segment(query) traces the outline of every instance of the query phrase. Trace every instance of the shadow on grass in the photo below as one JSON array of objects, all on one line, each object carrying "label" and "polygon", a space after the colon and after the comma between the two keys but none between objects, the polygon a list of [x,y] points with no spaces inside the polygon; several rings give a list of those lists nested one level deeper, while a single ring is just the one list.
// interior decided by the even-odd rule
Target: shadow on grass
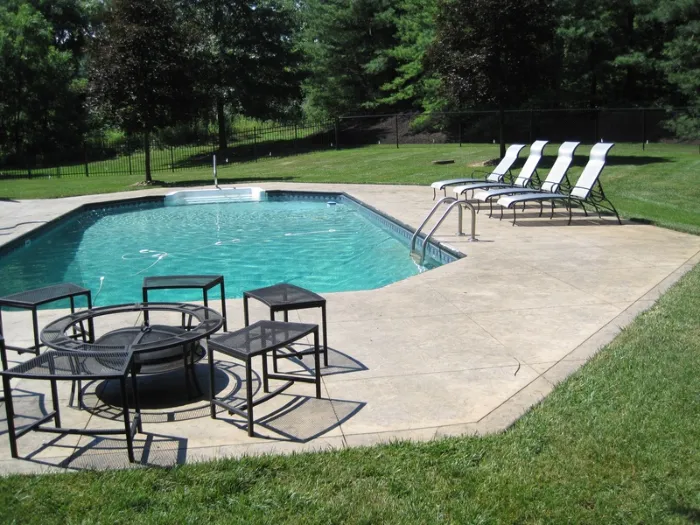
[{"label": "shadow on grass", "polygon": [[682,517],[686,519],[691,523],[700,523],[700,509],[689,506],[681,505],[674,505],[671,509],[673,513]]}]

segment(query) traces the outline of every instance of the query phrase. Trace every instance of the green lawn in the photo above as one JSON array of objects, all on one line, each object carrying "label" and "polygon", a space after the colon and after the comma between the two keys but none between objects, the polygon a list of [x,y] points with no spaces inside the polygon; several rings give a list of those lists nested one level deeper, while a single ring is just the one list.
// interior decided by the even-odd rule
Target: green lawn
[{"label": "green lawn", "polygon": [[[495,158],[498,154],[497,146],[489,144],[460,146],[454,145],[408,145],[397,148],[390,146],[377,146],[267,159],[254,162],[221,165],[219,171],[220,182],[226,184],[261,181],[411,184],[426,185],[436,180],[464,176],[472,172],[468,164]],[[700,154],[696,146],[651,144],[644,151],[639,144],[618,144],[611,152],[608,166],[602,176],[603,186],[609,197],[625,217],[648,220],[663,226],[700,234],[700,185],[697,180],[700,169]],[[0,198],[46,198],[141,189],[134,184],[142,180],[143,176],[94,175],[90,177],[60,177],[0,181]],[[153,176],[163,184],[209,184],[212,180],[211,168],[156,172]],[[582,146],[577,152],[577,163],[569,172],[574,181],[585,163],[590,148]],[[433,165],[430,161],[444,158],[455,159],[454,165]],[[546,151],[546,160],[551,161],[556,154],[556,145],[550,145]]]},{"label": "green lawn", "polygon": [[[405,443],[291,456],[254,457],[169,468],[0,478],[0,522],[5,523],[391,523],[698,523],[700,512],[700,266],[693,270],[609,345],[506,432],[483,438],[461,437],[420,444]],[[231,166],[220,173],[225,182],[268,180],[319,182],[425,183],[467,173],[466,163],[496,156],[495,146],[480,147],[417,146],[395,149],[380,147],[299,156]],[[697,208],[700,185],[694,180],[700,159],[696,148],[677,146],[652,146],[644,153],[639,146],[616,146],[602,182],[610,197],[625,215],[693,232],[700,232],[700,212]],[[100,178],[2,182],[2,195],[25,198],[126,190],[136,179],[105,177]],[[208,170],[157,175],[172,184],[208,181]],[[432,166],[430,160],[454,157],[456,165]]]}]

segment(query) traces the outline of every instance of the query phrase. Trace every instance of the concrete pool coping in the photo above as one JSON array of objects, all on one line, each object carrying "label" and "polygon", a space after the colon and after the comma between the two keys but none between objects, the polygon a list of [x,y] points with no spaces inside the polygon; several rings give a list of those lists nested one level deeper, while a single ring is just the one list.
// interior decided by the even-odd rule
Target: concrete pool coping
[{"label": "concrete pool coping", "polygon": [[[700,238],[647,225],[626,223],[620,227],[613,218],[593,219],[577,214],[571,227],[562,213],[550,221],[526,209],[515,226],[482,213],[477,216],[477,234],[481,242],[471,243],[454,234],[456,219],[448,219],[436,239],[466,254],[466,258],[377,290],[324,294],[328,300],[329,346],[333,349],[331,367],[323,378],[323,400],[308,397],[304,386],[289,391],[302,399],[288,414],[274,414],[259,438],[248,438],[239,423],[208,419],[207,412],[178,420],[184,408],[173,409],[175,421],[160,422],[161,409],[154,411],[136,440],[144,463],[165,465],[221,457],[270,452],[279,453],[372,444],[398,439],[424,440],[442,436],[501,432],[612,339],[700,259]],[[30,461],[9,459],[9,446],[0,444],[0,472],[31,472],[70,468],[111,468],[128,466],[125,450],[110,441],[70,435],[56,442],[39,433],[30,433],[19,440],[20,455],[33,454]],[[319,184],[255,183],[267,190],[344,192],[412,227],[417,227],[433,204],[430,187]],[[84,204],[167,194],[178,188],[168,188],[50,200],[0,202],[0,243],[4,243]],[[29,321],[18,312],[7,312],[6,338],[15,343],[30,338]],[[241,300],[228,300],[230,329],[243,325]],[[62,409],[84,425],[98,417],[88,410]],[[314,311],[300,311],[291,320],[316,322]],[[41,312],[40,325],[65,312],[53,310]],[[17,353],[10,352],[11,361],[18,361]],[[261,308],[253,315],[266,316]],[[201,402],[191,410],[198,414]],[[71,463],[61,463],[72,454]]]}]

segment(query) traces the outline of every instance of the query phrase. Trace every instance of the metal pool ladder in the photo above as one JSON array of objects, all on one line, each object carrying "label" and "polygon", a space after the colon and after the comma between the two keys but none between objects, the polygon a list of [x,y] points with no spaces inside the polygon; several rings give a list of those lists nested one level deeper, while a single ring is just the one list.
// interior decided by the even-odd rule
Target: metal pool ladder
[{"label": "metal pool ladder", "polygon": [[[465,200],[461,201],[454,197],[442,197],[434,206],[412,236],[410,244],[410,252],[413,259],[422,264],[425,258],[426,248],[431,237],[454,208],[458,208],[458,235],[464,235],[463,230],[463,207],[469,208],[471,212],[471,230],[469,242],[474,242],[478,240],[475,235],[476,212],[472,204]],[[432,229],[423,240],[420,256],[415,248],[416,242],[420,233],[430,219],[442,204],[448,204],[448,207]]]}]

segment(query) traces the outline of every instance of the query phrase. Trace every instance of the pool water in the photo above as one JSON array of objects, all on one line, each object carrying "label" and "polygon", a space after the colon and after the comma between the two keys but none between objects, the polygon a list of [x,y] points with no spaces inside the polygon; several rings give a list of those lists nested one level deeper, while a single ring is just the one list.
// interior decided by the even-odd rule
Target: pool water
[{"label": "pool water", "polygon": [[[183,274],[224,274],[227,298],[240,297],[244,291],[285,281],[321,293],[326,292],[374,289],[425,271],[411,259],[406,241],[369,220],[355,205],[293,200],[175,206],[164,206],[158,203],[122,208],[107,208],[82,212],[29,244],[0,258],[0,296],[60,282],[72,282],[91,289],[97,306],[140,301],[143,278],[147,276]],[[154,291],[151,300],[201,300],[201,290]],[[218,297],[218,288],[212,291],[212,297]],[[428,260],[427,267],[439,264]]]}]

